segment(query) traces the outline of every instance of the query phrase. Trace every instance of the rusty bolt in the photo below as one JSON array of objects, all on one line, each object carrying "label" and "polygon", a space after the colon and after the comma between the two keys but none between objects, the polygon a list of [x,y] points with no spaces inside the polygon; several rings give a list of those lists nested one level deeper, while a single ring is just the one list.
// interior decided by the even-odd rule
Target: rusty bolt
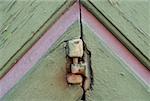
[{"label": "rusty bolt", "polygon": [[69,74],[67,76],[67,82],[70,84],[82,84],[83,79],[81,75]]},{"label": "rusty bolt", "polygon": [[71,67],[71,72],[75,74],[80,74],[84,75],[85,74],[86,64],[84,63],[80,63],[82,64],[72,64]]},{"label": "rusty bolt", "polygon": [[73,64],[78,64],[79,59],[77,58],[73,58]]},{"label": "rusty bolt", "polygon": [[75,40],[70,40],[68,43],[68,48],[69,48],[68,52],[68,56],[71,57],[82,57],[83,55],[83,41],[80,39],[73,39]]}]

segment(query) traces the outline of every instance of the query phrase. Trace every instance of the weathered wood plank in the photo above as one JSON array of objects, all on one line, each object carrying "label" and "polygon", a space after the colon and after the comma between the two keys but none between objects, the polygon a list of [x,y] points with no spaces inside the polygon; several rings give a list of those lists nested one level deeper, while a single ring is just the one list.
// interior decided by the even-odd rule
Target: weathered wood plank
[{"label": "weathered wood plank", "polygon": [[144,64],[147,68],[150,68],[150,37],[149,33],[150,33],[149,27],[150,22],[149,15],[149,1],[145,0],[130,1],[114,0],[87,0],[89,1],[82,0],[82,4],[92,13],[96,16],[96,18],[100,20],[118,39]]},{"label": "weathered wood plank", "polygon": [[110,50],[105,43],[92,33],[96,33],[95,32],[91,30],[91,28],[86,25],[84,25],[83,28],[84,36],[84,40],[87,46],[91,53],[91,60],[94,77],[94,81],[93,90],[87,93],[87,101],[149,101],[150,97],[150,94],[139,82],[126,68],[129,68],[126,64],[122,62],[122,61],[119,57],[114,54],[113,54],[112,50]]},{"label": "weathered wood plank", "polygon": [[[58,1],[38,1],[34,1],[30,0],[32,1],[13,1],[16,3],[12,3],[12,1],[4,3],[6,5],[1,6],[1,8],[3,8],[1,12],[4,14],[3,18],[1,19],[4,19],[4,22],[2,23],[0,33],[1,31],[0,38],[0,77],[4,75],[17,60],[29,49],[32,45],[47,29],[50,26],[57,20],[68,7],[74,3],[74,1],[64,1],[66,0]],[[11,9],[8,9],[10,5],[11,5]]]},{"label": "weathered wood plank", "polygon": [[75,22],[62,37],[57,41],[49,51],[33,68],[9,93],[1,100],[4,101],[20,101],[18,100],[24,101],[28,101],[26,100],[33,101],[44,101],[75,101],[81,98],[82,94],[82,88],[79,86],[68,86],[67,82],[66,81],[66,58],[65,49],[64,47],[65,43],[64,41],[74,38],[78,38],[80,37],[80,33],[76,33],[80,31],[79,22]]}]

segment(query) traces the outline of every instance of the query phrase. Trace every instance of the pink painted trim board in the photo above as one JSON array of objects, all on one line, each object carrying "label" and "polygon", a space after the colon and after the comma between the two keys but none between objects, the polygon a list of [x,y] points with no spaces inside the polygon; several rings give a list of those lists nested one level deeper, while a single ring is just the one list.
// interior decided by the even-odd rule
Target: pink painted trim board
[{"label": "pink painted trim board", "polygon": [[150,71],[135,58],[123,44],[121,44],[119,40],[113,36],[113,34],[111,33],[100,23],[99,22],[94,16],[83,7],[82,8],[83,20],[89,27],[94,33],[95,34],[111,49],[125,64],[127,64],[130,69],[147,85],[150,85]]},{"label": "pink painted trim board", "polygon": [[38,61],[48,50],[57,39],[70,27],[74,22],[78,20],[79,16],[78,4],[75,4],[63,15],[61,17],[42,37],[38,40],[38,42],[33,45],[33,46],[13,67],[0,81],[0,98],[6,94],[24,75],[35,65]]}]

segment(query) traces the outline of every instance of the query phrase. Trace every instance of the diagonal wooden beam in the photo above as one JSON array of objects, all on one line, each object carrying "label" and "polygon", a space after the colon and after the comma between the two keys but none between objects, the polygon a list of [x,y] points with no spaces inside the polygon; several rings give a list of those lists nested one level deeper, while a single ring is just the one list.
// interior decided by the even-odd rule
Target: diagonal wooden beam
[{"label": "diagonal wooden beam", "polygon": [[[126,32],[121,30],[120,28],[115,25],[119,23],[116,23],[114,24],[109,17],[107,17],[104,13],[104,11],[100,11],[102,10],[98,9],[102,7],[97,8],[99,7],[94,5],[96,4],[93,4],[93,2],[97,3],[96,2],[100,3],[102,1],[97,2],[99,1],[85,0],[81,0],[83,6],[95,16],[109,31],[117,38],[118,38],[118,41],[119,39],[121,43],[136,57],[137,57],[138,60],[144,65],[145,65],[146,68],[150,69],[150,60],[148,56],[149,56],[149,50],[145,51],[147,52],[142,51],[144,49],[140,49],[139,46],[138,47],[136,43],[132,43],[134,42],[124,34],[128,34]],[[138,34],[133,31],[138,29],[133,29],[130,34],[132,34],[134,32],[135,35]],[[149,48],[148,45],[145,44],[145,47],[148,49]],[[131,25],[125,25],[129,27],[127,28],[131,27],[134,27]],[[120,17],[118,16],[114,17],[116,18]],[[103,5],[103,0],[101,4]],[[141,35],[143,34],[141,33],[140,33]],[[141,42],[144,43],[144,41]],[[107,0],[106,2],[108,2]],[[125,29],[127,30],[129,29]],[[138,33],[139,35],[139,32]],[[147,53],[147,56],[146,54]]]},{"label": "diagonal wooden beam", "polygon": [[[94,34],[98,37],[105,43],[105,45],[109,47],[110,51],[111,51],[127,65],[127,68],[126,69],[134,75],[137,79],[141,81],[141,82],[144,86],[145,88],[149,90],[150,80],[150,72],[136,57],[121,43],[107,28],[95,18],[96,17],[92,15],[87,9],[82,6],[82,14],[83,22],[93,31],[93,35]],[[84,34],[86,34],[85,32]]]},{"label": "diagonal wooden beam", "polygon": [[[8,37],[8,39],[5,39],[9,41],[6,41],[5,43],[3,43],[3,40],[0,40],[1,42],[0,43],[6,47],[4,47],[0,49],[0,57],[1,57],[1,60],[0,60],[0,78],[2,78],[11,69],[11,67],[13,67],[13,65],[15,65],[16,62],[28,51],[28,49],[30,49],[34,43],[37,42],[38,39],[48,30],[49,27],[51,27],[57,20],[69,7],[72,6],[75,2],[74,0],[71,0],[71,1],[66,1],[64,0],[63,2],[59,2],[57,3],[57,1],[50,1],[51,2],[51,5],[49,5],[49,7],[46,6],[45,7],[41,7],[44,6],[45,4],[47,5],[49,2],[45,1],[43,3],[42,1],[36,1],[35,3],[34,1],[24,1],[22,2],[22,1],[18,1],[16,5],[16,2],[12,4],[12,7],[15,6],[14,8],[8,10],[13,10],[16,11],[16,8],[15,7],[18,7],[19,6],[19,8],[17,8],[17,9],[19,9],[19,12],[18,12],[19,14],[16,15],[16,17],[20,17],[19,19],[21,18],[20,16],[24,15],[25,14],[26,15],[29,15],[25,13],[28,12],[32,9],[32,6],[34,7],[35,6],[34,10],[37,9],[38,9],[36,12],[34,11],[32,13],[34,12],[33,16],[31,17],[32,19],[28,19],[26,24],[28,25],[22,26],[22,24],[21,21],[16,18],[17,19],[12,21],[12,23],[9,23],[11,27],[12,26],[14,28],[15,26],[12,23],[17,22],[21,25],[16,27],[16,30],[20,30],[16,32],[13,31],[13,33],[10,33],[13,34],[11,37]],[[48,13],[47,15],[44,15],[45,14],[39,15],[40,13],[43,13],[43,10],[40,10],[40,9],[48,9],[49,8],[50,10],[49,10],[46,13]],[[56,4],[61,4],[60,7],[59,6],[58,7],[56,6],[57,9],[55,10],[54,9],[50,9],[52,6]],[[8,33],[5,33],[1,35],[1,37],[3,39],[3,37],[5,38],[7,36]],[[18,39],[14,39],[17,38],[19,36],[23,37],[23,40],[20,40],[20,37],[19,40]],[[21,10],[24,9],[24,6],[29,6],[28,9],[25,9],[25,10]],[[31,3],[32,6],[29,5],[27,5],[23,3],[29,3],[30,4]],[[7,32],[8,31],[9,32],[11,29],[8,28],[7,31],[4,31],[4,32]],[[10,41],[9,39],[12,38],[13,40],[11,40],[12,42],[9,42]],[[40,6],[36,6],[38,3]],[[13,17],[10,17],[10,19],[13,19]],[[8,45],[5,45],[6,43],[9,43]],[[10,3],[6,1],[5,3]],[[30,26],[30,28],[25,28]],[[34,17],[35,19],[33,19],[32,17]],[[23,6],[20,6],[20,5],[23,5]],[[50,12],[52,10],[53,12]],[[39,12],[39,13],[36,13],[36,12]],[[22,28],[19,27],[22,26]],[[32,29],[35,29],[35,30],[32,30]],[[50,12],[49,14],[48,12]],[[32,23],[32,21],[34,22]],[[7,23],[5,23],[7,25]],[[17,41],[15,41],[15,40],[17,40]],[[16,42],[18,42],[17,44]],[[14,47],[13,49],[12,47]],[[8,54],[8,52],[10,53]],[[36,23],[36,24],[33,23]],[[39,26],[39,27],[36,27]],[[0,29],[3,30],[3,29]]]},{"label": "diagonal wooden beam", "polygon": [[57,39],[70,27],[73,23],[79,19],[79,8],[77,3],[70,8],[69,9],[66,13],[62,15],[52,27],[38,40],[38,42],[33,45],[31,49],[29,49],[27,53],[15,64],[12,68],[0,81],[0,98],[6,94],[18,81],[19,83],[19,81],[38,61],[48,50]]}]

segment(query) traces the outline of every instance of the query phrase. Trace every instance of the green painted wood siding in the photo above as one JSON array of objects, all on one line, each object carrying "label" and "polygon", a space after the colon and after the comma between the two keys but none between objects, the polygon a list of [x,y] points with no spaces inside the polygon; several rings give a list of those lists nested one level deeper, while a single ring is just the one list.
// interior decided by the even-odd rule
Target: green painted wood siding
[{"label": "green painted wood siding", "polygon": [[[0,77],[10,68],[25,51],[31,47],[34,42],[58,19],[60,15],[70,7],[74,2],[73,0],[46,1],[13,1],[12,0],[5,2],[0,0]],[[65,78],[66,74],[66,59],[64,47],[64,41],[70,39],[74,38],[78,38],[81,36],[80,31],[80,23],[77,21],[62,35],[53,46],[29,72],[17,83],[15,87],[10,90],[2,99],[2,101],[79,101],[83,93],[81,87],[77,86],[68,86]],[[135,77],[131,70],[126,69],[129,68],[119,57],[112,53],[112,50],[107,47],[98,37],[93,34],[93,32],[88,25],[84,24],[83,25],[84,40],[86,44],[92,55],[91,59],[94,76],[94,81],[93,90],[87,92],[87,101],[150,101],[150,92],[148,92],[149,87],[145,89],[145,88]],[[92,13],[99,19],[104,20],[100,13],[104,13],[104,16],[108,18],[103,25],[109,25],[106,27],[110,27],[109,22],[113,23],[113,25],[121,31],[121,34],[120,40],[126,42],[130,49],[133,46],[127,42],[129,39],[136,48],[133,48],[132,52],[135,52],[143,61],[148,66],[150,66],[149,62],[150,58],[150,30],[149,0],[141,0],[133,1],[125,0],[127,1],[119,0],[82,0],[82,4]],[[115,28],[111,26],[112,32],[120,34],[120,32],[112,29]],[[122,35],[126,37],[128,40],[122,39]]]},{"label": "green painted wood siding", "polygon": [[101,21],[117,38],[136,56],[146,67],[150,69],[150,29],[150,15],[149,11],[150,7],[149,4],[150,4],[149,0],[132,0],[134,1],[128,0],[81,0],[83,5]]},{"label": "green painted wood siding", "polygon": [[54,1],[55,0],[49,1],[38,1],[40,0],[35,1],[31,0],[25,1],[17,0],[19,1],[13,0],[8,0],[6,1],[0,1],[0,27],[0,77],[2,77],[8,69],[9,70],[12,65],[16,63],[20,56],[22,56],[25,51],[31,47],[34,42],[51,26],[68,7],[74,3],[74,1],[68,1],[64,0]]},{"label": "green painted wood siding", "polygon": [[[66,73],[65,67],[66,69],[65,64],[66,62],[64,45],[63,41],[67,40],[71,38],[80,37],[80,33],[75,33],[80,30],[78,21],[69,28],[67,32],[65,32],[63,36],[57,41],[45,56],[41,59],[39,63],[37,63],[29,73],[1,100],[4,101],[20,101],[18,100],[25,101],[61,101],[80,101],[80,99],[82,95],[82,89],[78,86],[68,86],[65,79],[65,71]],[[119,57],[112,53],[112,51],[98,38],[92,33],[95,33],[89,29],[91,28],[84,24],[83,28],[84,36],[84,40],[86,44],[88,49],[90,50],[92,55],[91,59],[94,76],[94,81],[93,90],[87,92],[87,101],[149,101],[150,97],[150,93],[148,93],[147,89],[145,89],[143,85],[141,85],[137,79],[127,70],[128,66],[122,62]]]},{"label": "green painted wood siding", "polygon": [[91,52],[91,59],[94,77],[94,82],[93,91],[89,92],[89,94],[87,97],[87,101],[149,101],[150,97],[150,93],[145,89],[143,85],[141,85],[139,81],[135,78],[130,70],[126,69],[129,68],[118,56],[113,53],[111,49],[108,48],[106,44],[95,35],[92,33],[94,33],[91,29],[91,28],[86,25],[83,26],[84,36],[84,40],[87,45],[87,47]]},{"label": "green painted wood siding", "polygon": [[134,1],[129,0],[123,1],[125,0],[91,0],[91,1],[98,9],[104,13],[107,18],[109,18],[115,26],[121,30],[126,37],[136,45],[136,47],[142,51],[144,55],[148,57],[150,60],[150,18],[149,11],[150,7],[149,5],[150,1],[148,0],[132,0]]},{"label": "green painted wood siding", "polygon": [[82,90],[80,86],[71,86],[69,87],[66,81],[66,56],[64,46],[65,45],[64,41],[74,38],[78,38],[80,37],[80,33],[76,33],[80,31],[79,22],[75,22],[68,30],[68,31],[64,33],[64,34],[53,46],[49,51],[33,68],[11,91],[1,100],[4,101],[48,101],[75,101],[80,98],[82,94]]}]

